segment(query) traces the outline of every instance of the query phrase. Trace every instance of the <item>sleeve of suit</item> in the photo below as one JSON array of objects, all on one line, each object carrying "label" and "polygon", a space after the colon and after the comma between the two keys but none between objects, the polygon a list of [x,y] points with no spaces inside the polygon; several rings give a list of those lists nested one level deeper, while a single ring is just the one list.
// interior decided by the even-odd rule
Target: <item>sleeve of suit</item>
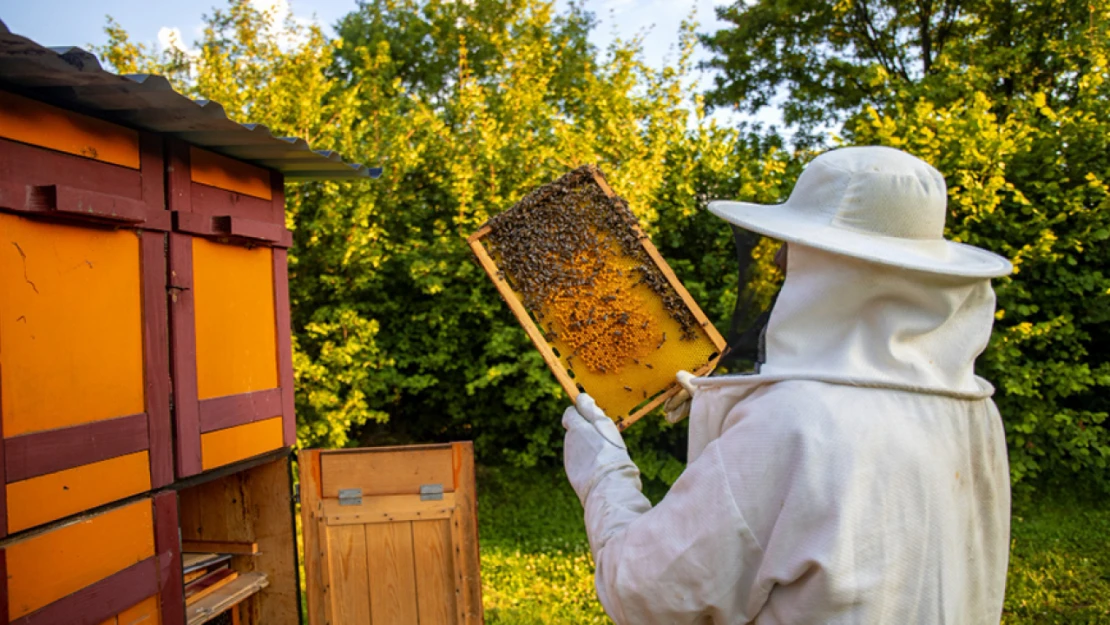
[{"label": "sleeve of suit", "polygon": [[683,473],[660,504],[653,508],[640,491],[639,475],[634,466],[609,473],[591,492],[585,504],[586,524],[596,565],[596,582],[599,598],[611,618],[620,625],[664,623],[697,623],[710,616],[716,622],[746,622],[760,607],[749,602],[763,552],[734,501],[717,444],[712,442],[701,456]]}]

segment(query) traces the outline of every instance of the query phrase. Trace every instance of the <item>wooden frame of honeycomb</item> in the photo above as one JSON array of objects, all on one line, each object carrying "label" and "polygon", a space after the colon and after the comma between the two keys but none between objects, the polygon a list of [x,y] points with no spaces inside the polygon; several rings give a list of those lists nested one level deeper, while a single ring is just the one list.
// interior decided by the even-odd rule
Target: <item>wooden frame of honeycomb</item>
[{"label": "wooden frame of honeycomb", "polygon": [[681,368],[700,376],[711,372],[725,349],[725,342],[643,232],[624,200],[615,195],[598,169],[588,165],[532,192],[518,204],[487,223],[467,240],[473,252],[571,400],[587,391],[623,430],[680,390],[673,375]]}]

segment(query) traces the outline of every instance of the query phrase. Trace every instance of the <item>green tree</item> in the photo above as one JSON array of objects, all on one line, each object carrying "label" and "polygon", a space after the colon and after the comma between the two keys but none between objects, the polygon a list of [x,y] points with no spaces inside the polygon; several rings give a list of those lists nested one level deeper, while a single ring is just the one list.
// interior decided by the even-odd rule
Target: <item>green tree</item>
[{"label": "green tree", "polygon": [[1110,254],[1104,242],[1110,234],[1110,202],[1105,181],[1110,173],[1107,45],[1110,7],[1105,1],[924,0],[912,3],[848,0],[835,3],[764,0],[749,4],[738,3],[719,12],[722,18],[736,25],[704,39],[717,56],[711,64],[724,72],[710,100],[755,109],[767,101],[750,93],[789,92],[788,120],[804,130],[838,122],[840,143],[889,145],[905,149],[938,166],[949,183],[948,237],[1001,252],[1016,264],[1015,276],[996,281],[999,306],[994,336],[979,369],[1000,388],[997,400],[1007,427],[1013,480],[1036,478],[1070,480],[1082,476],[1103,489],[1110,489],[1110,436],[1105,423],[1110,407],[1106,390],[1110,383],[1108,319],[1110,315]]},{"label": "green tree", "polygon": [[[619,42],[601,52],[588,43],[593,17],[576,3],[561,13],[545,0],[373,0],[339,21],[336,41],[235,0],[209,15],[198,55],[170,76],[188,94],[220,101],[235,120],[266,123],[279,134],[304,136],[318,149],[336,149],[348,160],[385,166],[379,181],[297,183],[287,186],[288,222],[296,241],[290,255],[299,438],[303,445],[340,445],[473,438],[482,461],[529,465],[557,457],[561,440],[560,414],[568,401],[483,273],[472,260],[464,239],[491,216],[511,206],[528,191],[584,163],[599,163],[617,192],[624,196],[706,311],[725,328],[736,298],[736,265],[728,228],[698,207],[707,197],[744,195],[774,202],[793,160],[777,141],[714,125],[692,93],[693,24],[683,24],[680,62],[657,71],[644,65],[637,41]],[[648,475],[670,479],[679,472],[684,431],[650,418],[629,433]],[[119,66],[171,69],[116,28],[103,55]]]}]

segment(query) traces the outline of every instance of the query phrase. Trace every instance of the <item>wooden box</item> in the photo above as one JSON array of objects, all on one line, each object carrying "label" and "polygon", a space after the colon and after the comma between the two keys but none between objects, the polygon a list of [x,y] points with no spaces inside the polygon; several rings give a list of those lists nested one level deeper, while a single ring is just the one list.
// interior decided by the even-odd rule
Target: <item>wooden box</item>
[{"label": "wooden box", "polygon": [[311,450],[300,453],[302,510],[309,625],[329,625],[482,623],[475,487],[471,443],[413,447],[323,451]]},{"label": "wooden box", "polygon": [[286,250],[292,239],[284,225],[284,198],[280,174],[172,141],[169,149],[171,171],[167,190],[175,227],[169,242],[169,282],[172,329],[177,476],[185,477],[294,444],[296,435],[293,402],[293,376]]},{"label": "wooden box", "polygon": [[172,464],[164,250],[170,214],[164,209],[161,139],[0,91],[0,254],[0,473],[0,537],[24,530],[168,484],[173,479]]}]

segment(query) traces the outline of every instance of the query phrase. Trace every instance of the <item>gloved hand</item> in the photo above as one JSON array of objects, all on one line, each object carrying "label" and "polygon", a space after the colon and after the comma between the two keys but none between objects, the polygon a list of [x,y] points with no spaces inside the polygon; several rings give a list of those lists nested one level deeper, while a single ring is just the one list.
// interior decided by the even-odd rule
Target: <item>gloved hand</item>
[{"label": "gloved hand", "polygon": [[687,371],[681,370],[676,373],[676,379],[682,388],[664,403],[665,419],[672,424],[677,423],[685,418],[689,415],[689,411],[695,389],[690,382],[695,376]]},{"label": "gloved hand", "polygon": [[633,466],[620,433],[615,424],[596,404],[592,397],[585,393],[580,393],[575,403],[564,412],[562,423],[566,431],[564,446],[564,464],[568,479],[584,506],[591,490],[605,475],[614,470],[628,466]]}]

